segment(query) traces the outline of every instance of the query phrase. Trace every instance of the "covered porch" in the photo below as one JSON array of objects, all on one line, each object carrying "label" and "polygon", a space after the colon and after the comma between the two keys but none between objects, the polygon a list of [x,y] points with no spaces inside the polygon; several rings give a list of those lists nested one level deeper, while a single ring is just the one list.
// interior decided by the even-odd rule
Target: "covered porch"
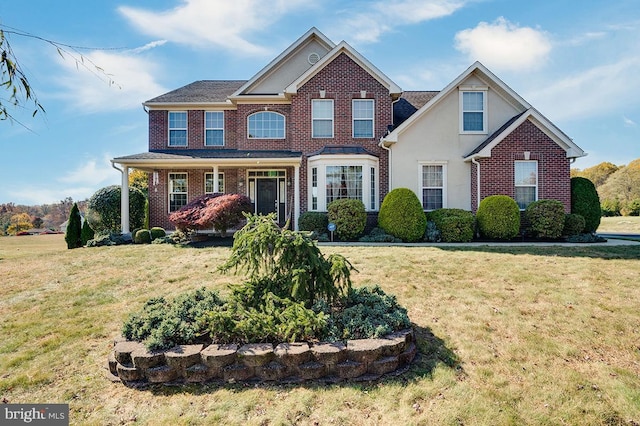
[{"label": "covered porch", "polygon": [[[150,226],[158,226],[171,230],[173,226],[168,219],[169,215],[193,199],[207,193],[238,193],[248,196],[251,200],[255,213],[267,214],[274,212],[280,225],[290,221],[292,229],[297,229],[297,220],[300,214],[300,167],[302,155],[298,152],[286,151],[197,150],[162,150],[111,159],[113,167],[122,172],[121,189],[127,188],[129,171],[134,168],[149,173],[149,208]],[[129,193],[123,189],[121,202],[121,225],[123,233],[130,233],[129,218]]]}]

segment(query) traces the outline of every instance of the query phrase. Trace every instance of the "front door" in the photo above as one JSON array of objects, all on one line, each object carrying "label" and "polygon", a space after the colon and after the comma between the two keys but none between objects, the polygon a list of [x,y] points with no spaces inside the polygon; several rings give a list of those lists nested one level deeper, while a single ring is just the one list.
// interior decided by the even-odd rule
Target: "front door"
[{"label": "front door", "polygon": [[278,178],[261,178],[256,180],[257,189],[256,194],[256,213],[259,214],[266,215],[270,213],[277,212],[278,200]]}]

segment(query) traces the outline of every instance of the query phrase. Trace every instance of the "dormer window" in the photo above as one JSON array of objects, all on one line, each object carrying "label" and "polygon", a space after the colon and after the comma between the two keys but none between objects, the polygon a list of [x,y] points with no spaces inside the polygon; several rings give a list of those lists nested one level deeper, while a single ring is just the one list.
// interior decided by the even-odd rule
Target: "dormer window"
[{"label": "dormer window", "polygon": [[487,89],[476,90],[460,89],[460,133],[466,133],[487,134]]}]

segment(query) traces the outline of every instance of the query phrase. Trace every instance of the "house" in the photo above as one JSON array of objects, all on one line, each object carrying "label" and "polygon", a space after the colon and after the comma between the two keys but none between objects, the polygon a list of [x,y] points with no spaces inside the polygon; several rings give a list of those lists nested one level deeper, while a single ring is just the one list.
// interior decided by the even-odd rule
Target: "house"
[{"label": "house", "polygon": [[[149,115],[149,151],[112,159],[112,163],[123,171],[122,186],[127,185],[128,171],[134,167],[150,173],[149,192],[150,224],[172,229],[168,216],[199,195],[216,192],[241,193],[250,197],[256,213],[275,212],[280,224],[291,218],[293,225],[304,211],[326,211],[328,203],[339,198],[361,199],[370,215],[375,215],[385,195],[396,186],[414,189],[427,211],[444,206],[475,210],[480,199],[496,193],[512,195],[523,205],[537,198],[553,198],[563,202],[568,212],[570,204],[570,161],[586,154],[550,122],[481,64],[474,64],[440,92],[405,92],[346,42],[335,44],[313,27],[249,80],[197,81],[143,103]],[[128,232],[128,193],[123,191],[123,232]]]}]

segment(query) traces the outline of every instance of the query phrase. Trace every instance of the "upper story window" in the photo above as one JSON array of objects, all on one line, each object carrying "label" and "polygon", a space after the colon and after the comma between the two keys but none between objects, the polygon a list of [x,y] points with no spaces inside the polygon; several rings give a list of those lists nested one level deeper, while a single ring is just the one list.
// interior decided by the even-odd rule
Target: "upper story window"
[{"label": "upper story window", "polygon": [[522,211],[532,202],[537,200],[538,190],[538,162],[534,160],[530,161],[515,161],[514,174],[515,194],[515,200]]},{"label": "upper story window", "polygon": [[487,133],[487,116],[486,112],[487,100],[487,90],[461,90],[460,94],[461,114],[461,121],[460,125],[461,133]]},{"label": "upper story window", "polygon": [[421,180],[422,200],[423,210],[430,211],[442,208],[446,206],[446,164],[428,163],[423,163],[421,166]]},{"label": "upper story window", "polygon": [[168,145],[171,146],[183,147],[187,146],[187,112],[183,111],[179,112],[169,112],[169,140]]},{"label": "upper story window", "polygon": [[221,111],[211,112],[207,111],[205,114],[205,146],[224,146],[224,113]]},{"label": "upper story window", "polygon": [[317,138],[333,138],[334,126],[334,104],[332,99],[314,99],[312,102],[312,137]]},{"label": "upper story window", "polygon": [[269,111],[263,111],[252,114],[248,117],[248,138],[255,139],[284,139],[285,135],[285,117],[281,114]]},{"label": "upper story window", "polygon": [[374,101],[371,99],[362,99],[358,100],[353,100],[352,103],[353,129],[353,138],[373,138],[374,134]]}]

